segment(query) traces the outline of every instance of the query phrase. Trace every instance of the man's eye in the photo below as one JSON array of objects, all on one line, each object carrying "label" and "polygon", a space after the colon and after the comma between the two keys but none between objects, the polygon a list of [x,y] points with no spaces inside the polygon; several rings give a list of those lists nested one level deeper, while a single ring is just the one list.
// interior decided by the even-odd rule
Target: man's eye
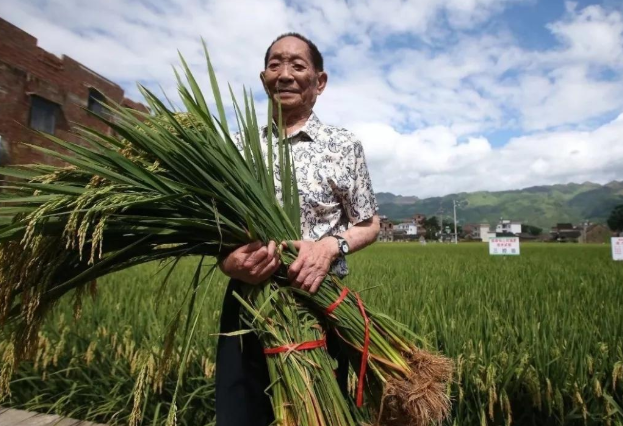
[{"label": "man's eye", "polygon": [[300,64],[294,64],[293,67],[296,71],[303,71],[305,68],[305,66]]},{"label": "man's eye", "polygon": [[275,62],[274,63],[270,63],[268,64],[268,68],[271,70],[275,70],[279,68],[280,66],[280,64]]}]

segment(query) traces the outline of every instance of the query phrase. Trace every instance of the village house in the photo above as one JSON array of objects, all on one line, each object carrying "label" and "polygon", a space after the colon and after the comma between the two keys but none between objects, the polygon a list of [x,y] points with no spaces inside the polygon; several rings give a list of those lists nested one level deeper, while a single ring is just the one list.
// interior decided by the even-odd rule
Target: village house
[{"label": "village house", "polygon": [[466,238],[471,238],[473,239],[477,230],[477,224],[469,223],[462,225],[463,235]]},{"label": "village house", "polygon": [[418,234],[418,227],[417,223],[413,222],[403,222],[396,225],[395,224],[394,230],[404,231],[405,235],[412,235],[414,236]]},{"label": "village house", "polygon": [[407,236],[405,231],[396,228],[396,225],[394,225],[393,234],[393,240],[394,242],[401,241],[406,241],[408,240],[408,236]]},{"label": "village house", "polygon": [[424,226],[424,223],[426,219],[426,215],[422,214],[415,214],[412,220],[417,226],[422,227]]},{"label": "village house", "polygon": [[416,241],[418,233],[418,225],[413,221],[405,221],[394,226],[393,236],[394,241]]},{"label": "village house", "polygon": [[102,132],[112,134],[112,130],[88,112],[104,115],[105,110],[101,103],[107,98],[123,106],[137,110],[147,112],[147,107],[126,98],[121,87],[71,58],[66,56],[58,57],[38,47],[36,38],[0,18],[0,144],[0,163],[32,163],[59,164],[60,160],[33,149],[23,143],[59,150],[59,147],[32,130],[53,135],[67,141],[80,143],[79,138],[70,131],[74,123],[88,126]]},{"label": "village house", "polygon": [[595,243],[609,243],[610,239],[614,234],[607,225],[603,224],[584,223],[579,225],[574,225],[570,223],[559,223],[550,229],[550,240],[561,242]]},{"label": "village house", "polygon": [[379,233],[377,237],[377,241],[382,242],[390,242],[394,241],[394,225],[386,216],[382,215],[380,218],[380,229]]},{"label": "village house", "polygon": [[469,224],[465,224],[462,228],[464,237],[473,240],[480,240],[484,242],[488,242],[490,234],[495,237],[495,232],[490,232],[490,227],[488,223],[471,223]]},{"label": "village house", "polygon": [[557,225],[551,228],[550,233],[552,240],[560,242],[577,242],[582,235],[582,231],[579,227],[575,226],[571,223],[558,223]]},{"label": "village house", "polygon": [[501,219],[497,225],[495,230],[496,234],[510,234],[517,235],[522,232],[522,226],[521,222],[508,220],[506,219]]}]

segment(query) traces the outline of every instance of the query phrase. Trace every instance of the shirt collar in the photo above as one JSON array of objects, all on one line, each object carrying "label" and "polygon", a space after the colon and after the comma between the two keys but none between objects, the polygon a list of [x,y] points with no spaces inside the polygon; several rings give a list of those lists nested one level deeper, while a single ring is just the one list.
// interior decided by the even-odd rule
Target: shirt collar
[{"label": "shirt collar", "polygon": [[[318,118],[314,112],[312,111],[308,119],[302,128],[293,134],[288,136],[291,138],[299,136],[297,135],[306,136],[307,140],[315,141],[319,135],[320,127],[322,126],[322,122]],[[273,134],[276,138],[278,128],[276,123],[273,121],[272,125],[273,127]],[[261,130],[264,137],[268,136],[267,135],[267,126],[262,126]]]}]

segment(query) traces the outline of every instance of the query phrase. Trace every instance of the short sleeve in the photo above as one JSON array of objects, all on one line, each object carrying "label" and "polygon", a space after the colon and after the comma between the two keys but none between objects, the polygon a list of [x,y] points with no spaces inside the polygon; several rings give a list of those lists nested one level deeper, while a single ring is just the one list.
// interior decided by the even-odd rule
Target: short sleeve
[{"label": "short sleeve", "polygon": [[342,192],[342,204],[351,224],[355,224],[371,218],[377,213],[378,207],[366,162],[362,144],[354,135],[349,135],[350,142],[345,144],[342,151],[344,155],[342,166],[341,186]]}]

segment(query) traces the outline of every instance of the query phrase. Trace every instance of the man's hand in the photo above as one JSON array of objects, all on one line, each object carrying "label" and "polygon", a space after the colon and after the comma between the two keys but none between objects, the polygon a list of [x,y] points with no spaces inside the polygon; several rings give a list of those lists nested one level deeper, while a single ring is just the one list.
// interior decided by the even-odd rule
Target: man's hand
[{"label": "man's hand", "polygon": [[276,245],[274,241],[270,241],[268,245],[264,246],[261,242],[257,241],[238,248],[232,252],[224,259],[219,264],[221,271],[230,277],[244,282],[250,284],[258,284],[263,282],[269,278],[280,266],[280,260],[276,249]]},{"label": "man's hand", "polygon": [[288,270],[288,278],[293,286],[309,292],[313,294],[316,293],[322,282],[322,281],[329,271],[332,263],[339,255],[338,245],[336,239],[332,237],[328,237],[317,241],[293,241],[293,245],[298,251],[298,255],[296,259],[290,266]]}]

